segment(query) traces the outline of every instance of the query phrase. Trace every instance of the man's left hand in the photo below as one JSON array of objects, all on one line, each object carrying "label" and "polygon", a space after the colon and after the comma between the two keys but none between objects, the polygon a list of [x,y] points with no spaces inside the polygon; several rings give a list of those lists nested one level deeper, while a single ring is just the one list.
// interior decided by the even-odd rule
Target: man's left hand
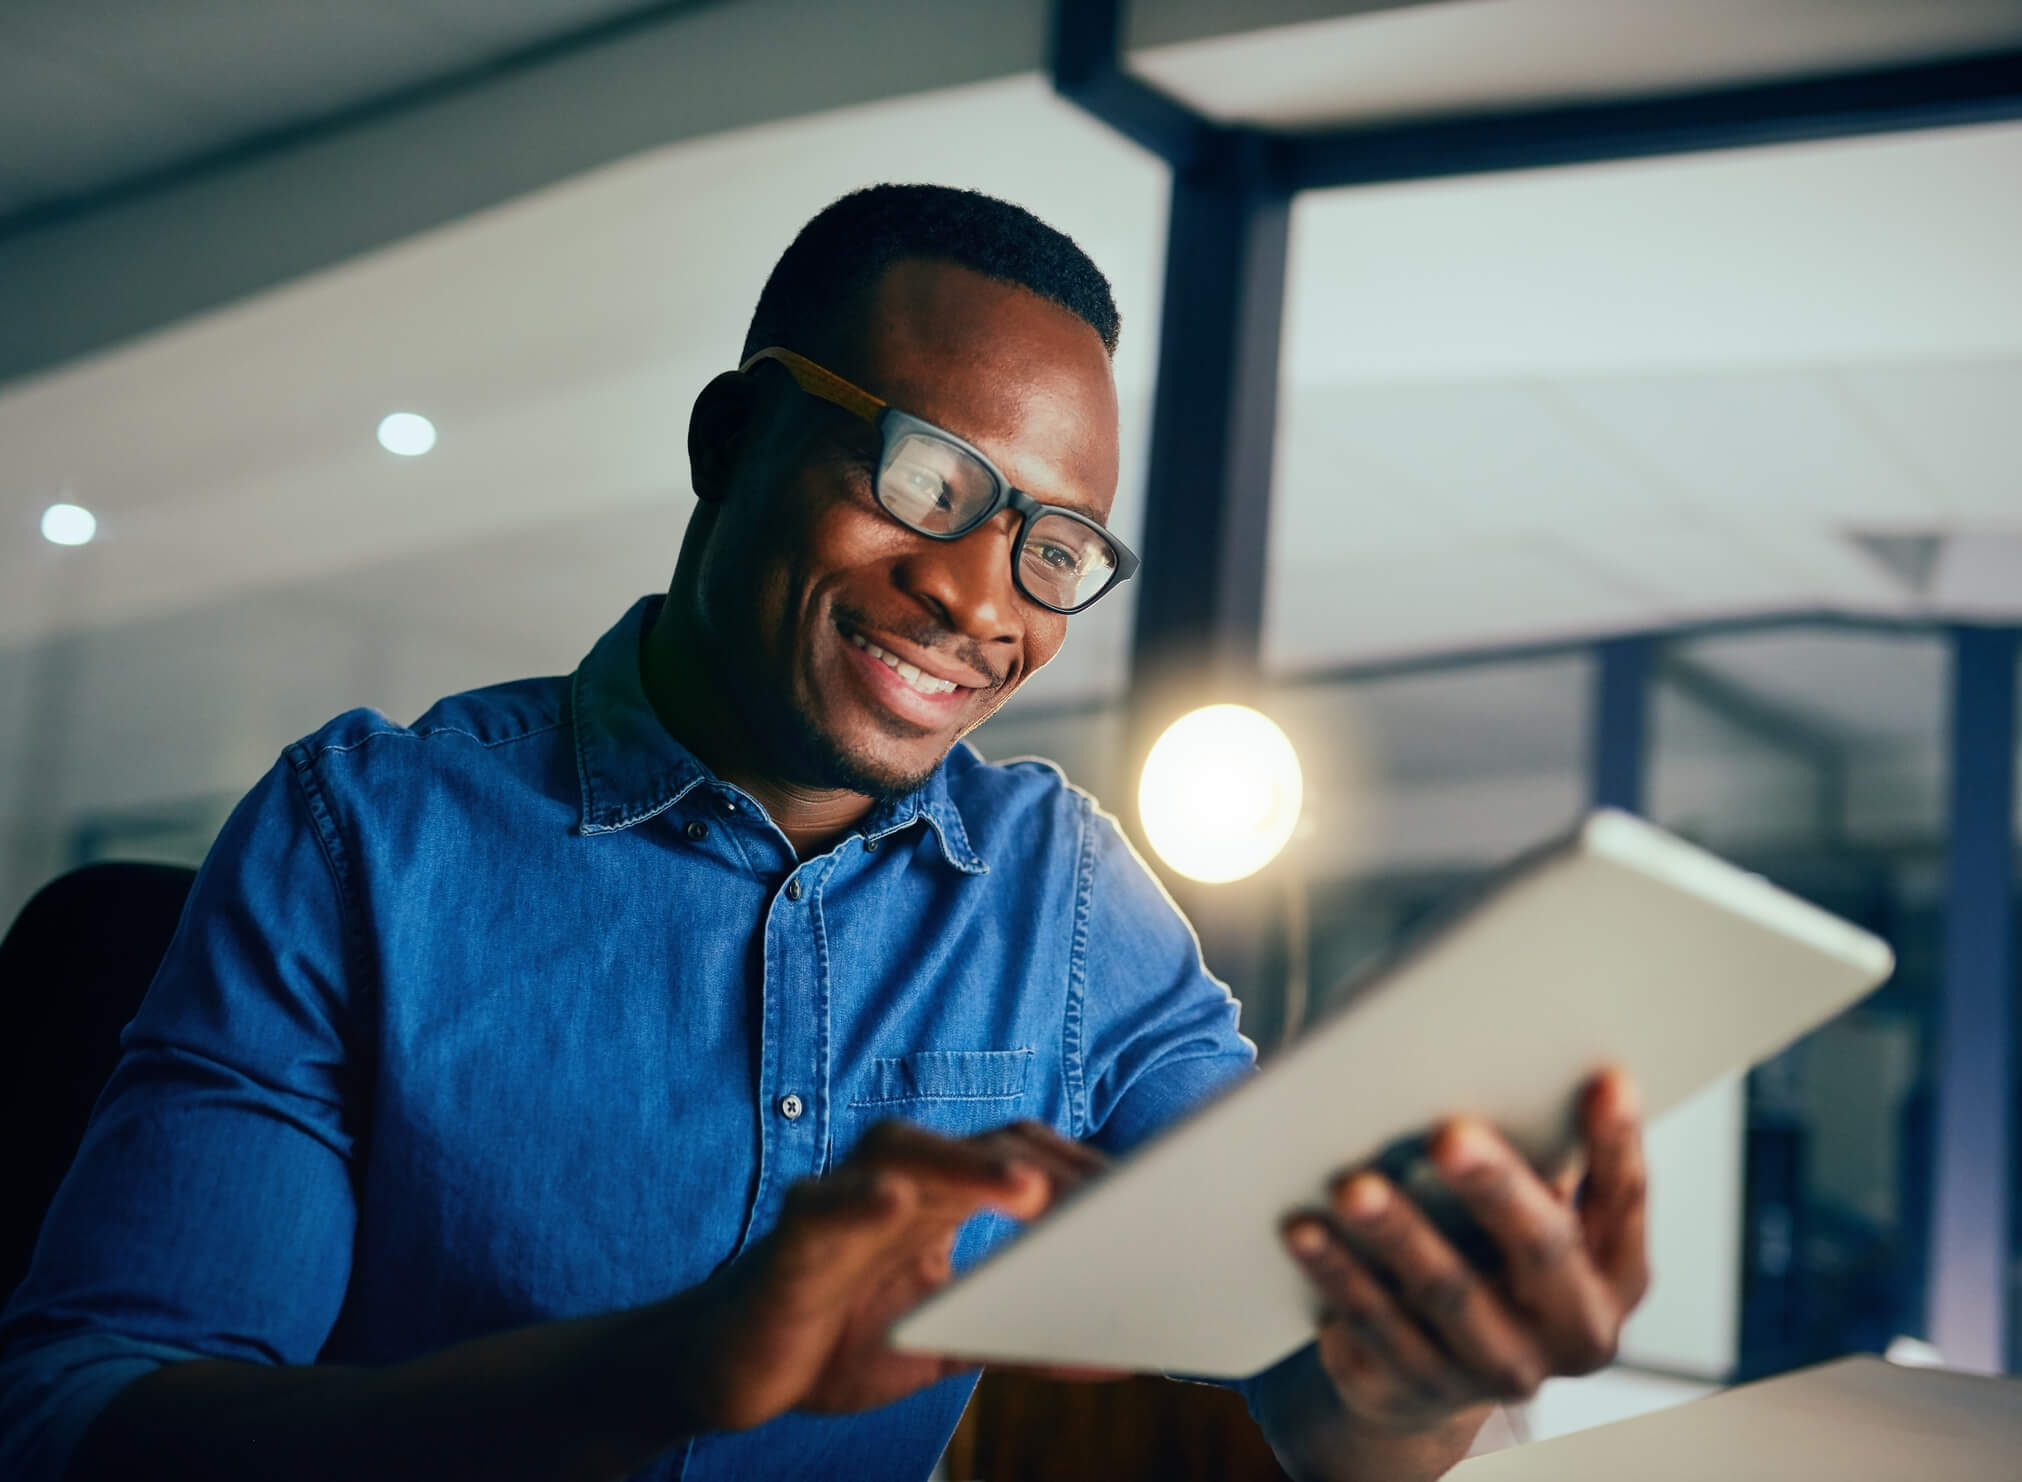
[{"label": "man's left hand", "polygon": [[1285,1229],[1285,1244],[1316,1285],[1324,1305],[1317,1354],[1353,1430],[1374,1437],[1431,1437],[1491,1402],[1528,1399],[1546,1377],[1589,1373],[1613,1359],[1622,1323],[1646,1290],[1645,1177],[1638,1099],[1626,1076],[1613,1072],[1597,1078],[1583,1094],[1580,1113],[1585,1142],[1585,1180],[1576,1200],[1571,1178],[1548,1184],[1503,1138],[1481,1122],[1465,1118],[1443,1126],[1431,1145],[1432,1164],[1501,1252],[1500,1268],[1492,1277],[1469,1263],[1401,1190],[1373,1171],[1358,1172],[1335,1188],[1330,1208],[1292,1218]]}]

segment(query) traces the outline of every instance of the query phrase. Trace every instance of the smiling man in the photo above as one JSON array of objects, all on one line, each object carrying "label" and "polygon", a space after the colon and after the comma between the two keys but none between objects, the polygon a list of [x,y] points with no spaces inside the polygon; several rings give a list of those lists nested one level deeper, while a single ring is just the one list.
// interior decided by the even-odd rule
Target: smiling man
[{"label": "smiling man", "polygon": [[[359,711],[293,746],[236,812],[215,846],[0,1335],[0,1471],[11,1477],[924,1478],[974,1382],[960,1364],[888,1350],[887,1323],[1077,1181],[1249,1070],[1254,1056],[1189,932],[1108,819],[1043,764],[985,765],[958,742],[1059,651],[1072,615],[1130,576],[1136,558],[1105,528],[1117,480],[1116,315],[1103,277],[1072,243],[1015,206],[938,187],[881,187],[840,200],[808,225],[771,275],[740,361],[697,398],[688,440],[697,505],[667,597],[639,602],[569,675],[448,698],[409,728]],[[1245,1386],[1263,1428],[1295,1473],[1329,1478],[1431,1478],[1463,1453],[1491,1402],[1604,1362],[1644,1283],[1639,1128],[1627,1087],[1606,1080],[1587,1098],[1588,1174],[1580,1200],[1541,1182],[1486,1128],[1456,1123],[1435,1140],[1436,1163],[1504,1252],[1493,1278],[1466,1264],[1399,1192],[1364,1172],[1283,1231],[1325,1314],[1318,1344]]]}]

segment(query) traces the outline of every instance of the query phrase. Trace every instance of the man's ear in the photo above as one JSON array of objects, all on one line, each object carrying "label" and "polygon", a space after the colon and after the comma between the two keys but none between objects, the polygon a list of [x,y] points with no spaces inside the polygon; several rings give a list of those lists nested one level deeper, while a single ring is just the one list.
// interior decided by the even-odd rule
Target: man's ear
[{"label": "man's ear", "polygon": [[709,504],[719,502],[730,490],[739,464],[751,446],[759,405],[759,388],[753,376],[732,370],[718,375],[707,384],[697,398],[692,411],[688,435],[692,485],[698,499]]}]

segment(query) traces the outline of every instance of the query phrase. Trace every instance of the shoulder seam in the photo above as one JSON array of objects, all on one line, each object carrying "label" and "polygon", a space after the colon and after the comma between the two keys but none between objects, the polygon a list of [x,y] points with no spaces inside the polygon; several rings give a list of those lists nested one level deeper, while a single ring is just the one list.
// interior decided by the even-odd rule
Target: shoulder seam
[{"label": "shoulder seam", "polygon": [[347,956],[361,986],[366,981],[370,955],[366,950],[361,909],[348,870],[348,862],[333,810],[315,770],[316,755],[310,754],[303,743],[288,748],[290,771],[335,888],[344,925]]},{"label": "shoulder seam", "polygon": [[311,761],[332,755],[343,755],[363,748],[367,742],[384,738],[429,739],[441,735],[462,736],[475,742],[486,749],[494,749],[534,738],[567,728],[569,721],[566,716],[555,721],[507,736],[488,740],[467,729],[451,726],[434,726],[424,730],[401,727],[389,727],[372,730],[344,742],[324,742],[308,755]]}]

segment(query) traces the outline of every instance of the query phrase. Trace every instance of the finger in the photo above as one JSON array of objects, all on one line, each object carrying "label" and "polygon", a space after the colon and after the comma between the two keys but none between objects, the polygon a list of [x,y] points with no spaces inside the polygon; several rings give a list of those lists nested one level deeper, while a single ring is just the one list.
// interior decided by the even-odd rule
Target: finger
[{"label": "finger", "polygon": [[1588,1171],[1584,1149],[1576,1149],[1550,1174],[1549,1185],[1555,1197],[1564,1203],[1572,1203],[1579,1195]]},{"label": "finger", "polygon": [[897,1174],[861,1173],[800,1182],[788,1191],[777,1237],[769,1243],[773,1273],[791,1283],[809,1282],[820,1289],[872,1281],[917,1250],[918,1242],[903,1238],[918,1211],[918,1187]]},{"label": "finger", "polygon": [[1024,1219],[1042,1210],[1051,1196],[1046,1176],[1023,1160],[1000,1149],[970,1140],[951,1139],[908,1123],[892,1120],[874,1125],[845,1166],[860,1175],[868,1171],[903,1173],[918,1185],[921,1215],[929,1219],[964,1218],[985,1205],[994,1205]]},{"label": "finger", "polygon": [[1101,1151],[1087,1144],[1065,1137],[1048,1124],[1027,1118],[999,1130],[1023,1147],[1046,1152],[1085,1175],[1091,1176],[1106,1171],[1110,1161]]},{"label": "finger", "polygon": [[[798,1186],[789,1196],[789,1209],[771,1266],[799,1297],[819,1307],[836,1292],[849,1292],[872,1321],[893,1319],[953,1278],[952,1254],[961,1221],[928,1216],[918,1183],[905,1173],[884,1169],[867,1180],[831,1178]],[[874,1192],[868,1196],[851,1192],[867,1182]]]},{"label": "finger", "polygon": [[1610,1071],[1595,1080],[1583,1099],[1582,1118],[1587,1142],[1589,1170],[1585,1195],[1579,1211],[1586,1243],[1598,1268],[1626,1305],[1633,1306],[1647,1289],[1647,1168],[1643,1150],[1640,1101],[1632,1082],[1621,1071]]},{"label": "finger", "polygon": [[[1321,1327],[1322,1358],[1333,1374],[1336,1360],[1343,1366],[1336,1383],[1360,1385],[1367,1404],[1380,1409],[1402,1404],[1414,1409],[1449,1407],[1466,1398],[1465,1384],[1452,1363],[1401,1309],[1377,1279],[1330,1225],[1316,1217],[1294,1219],[1284,1236],[1288,1249],[1317,1289],[1323,1304]],[[1375,1370],[1357,1361],[1359,1355],[1376,1359]]]},{"label": "finger", "polygon": [[1335,1191],[1334,1210],[1363,1258],[1388,1275],[1398,1306],[1436,1339],[1468,1375],[1468,1389],[1481,1398],[1528,1399],[1545,1376],[1549,1359],[1498,1295],[1409,1198],[1403,1196],[1379,1174],[1364,1172],[1344,1181]]},{"label": "finger", "polygon": [[1038,1124],[1015,1124],[985,1135],[985,1140],[1011,1158],[1036,1168],[1048,1177],[1054,1198],[1074,1189],[1105,1168],[1106,1162],[1101,1155],[1059,1136],[1050,1129]]},{"label": "finger", "polygon": [[1435,1167],[1504,1254],[1503,1286],[1541,1335],[1554,1372],[1584,1374],[1613,1357],[1623,1306],[1590,1257],[1580,1221],[1502,1137],[1476,1119],[1462,1118],[1442,1129],[1431,1148]]},{"label": "finger", "polygon": [[775,1265],[781,1275],[797,1278],[816,1277],[814,1287],[829,1288],[848,1283],[868,1287],[896,1279],[935,1287],[948,1279],[953,1241],[961,1223],[991,1200],[987,1190],[972,1189],[961,1198],[900,1165],[853,1167],[828,1177],[796,1184],[788,1193]]}]

